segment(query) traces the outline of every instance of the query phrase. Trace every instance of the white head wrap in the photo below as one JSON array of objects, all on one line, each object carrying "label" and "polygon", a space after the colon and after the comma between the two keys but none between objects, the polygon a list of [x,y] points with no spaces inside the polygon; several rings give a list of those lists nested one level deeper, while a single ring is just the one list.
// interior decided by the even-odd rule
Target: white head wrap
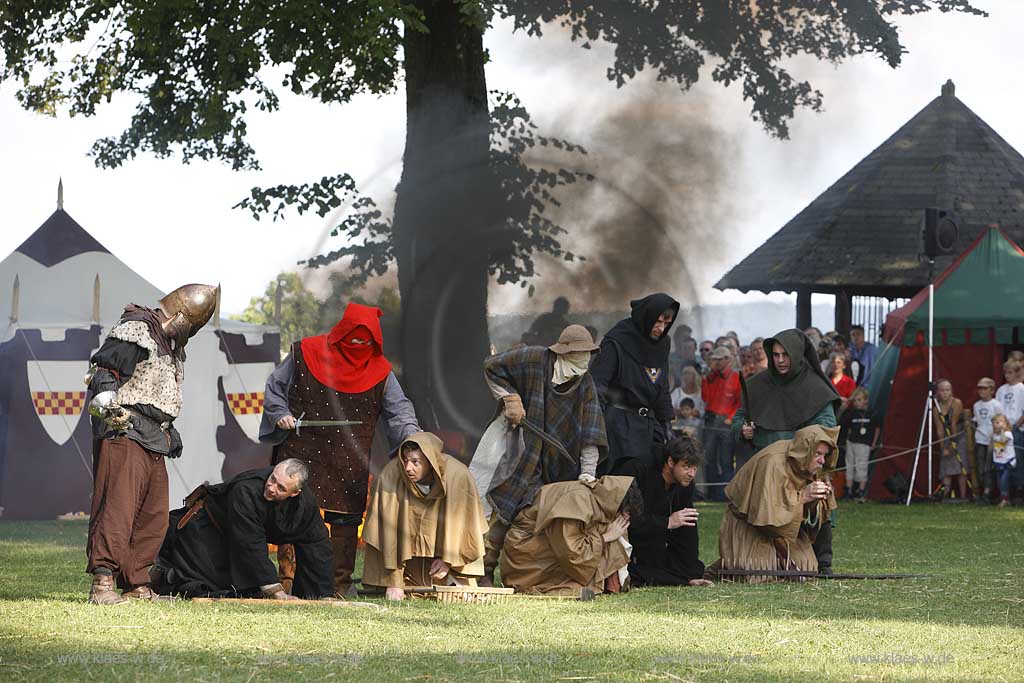
[{"label": "white head wrap", "polygon": [[576,351],[563,354],[557,356],[555,361],[553,370],[552,383],[557,386],[585,374],[588,371],[592,353],[589,351]]}]

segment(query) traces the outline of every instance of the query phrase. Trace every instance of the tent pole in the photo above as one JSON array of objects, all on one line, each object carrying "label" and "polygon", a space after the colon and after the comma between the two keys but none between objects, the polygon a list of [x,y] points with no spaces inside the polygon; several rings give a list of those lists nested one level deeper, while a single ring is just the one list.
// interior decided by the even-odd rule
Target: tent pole
[{"label": "tent pole", "polygon": [[11,309],[9,320],[12,324],[17,322],[19,317],[20,285],[19,277],[16,273],[14,280],[12,292]]},{"label": "tent pole", "polygon": [[[932,276],[934,261],[930,259],[929,274],[929,323],[928,356],[928,403],[929,407],[928,414],[932,409],[932,403],[934,396],[934,369],[933,352],[934,330],[934,284]],[[933,439],[929,437],[928,444],[928,491],[930,496],[933,490]]]},{"label": "tent pole", "polygon": [[928,431],[932,415],[932,406],[934,398],[934,363],[933,352],[934,330],[934,283],[933,279],[934,259],[929,259],[929,288],[928,361],[928,381],[926,402],[911,474],[909,490],[907,496],[906,505],[910,505],[913,494],[923,441],[927,434],[928,442],[927,446],[928,452],[927,464],[928,470],[928,495],[931,495],[933,488],[933,439]]},{"label": "tent pole", "polygon": [[926,400],[916,449],[907,496],[906,505],[910,505],[916,479],[916,474],[919,462],[921,452],[926,432],[926,426],[929,422],[931,409],[931,400]]}]

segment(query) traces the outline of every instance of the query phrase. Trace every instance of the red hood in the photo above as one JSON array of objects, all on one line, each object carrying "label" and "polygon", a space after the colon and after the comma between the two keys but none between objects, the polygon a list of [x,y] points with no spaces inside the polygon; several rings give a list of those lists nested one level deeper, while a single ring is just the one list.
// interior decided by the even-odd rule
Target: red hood
[{"label": "red hood", "polygon": [[[384,313],[378,308],[349,302],[342,317],[329,334],[304,338],[301,343],[303,359],[313,375],[319,382],[340,392],[352,394],[361,393],[368,390],[387,378],[391,371],[391,364],[383,355],[383,339],[379,320]],[[370,339],[370,344],[352,344],[353,339]]]}]

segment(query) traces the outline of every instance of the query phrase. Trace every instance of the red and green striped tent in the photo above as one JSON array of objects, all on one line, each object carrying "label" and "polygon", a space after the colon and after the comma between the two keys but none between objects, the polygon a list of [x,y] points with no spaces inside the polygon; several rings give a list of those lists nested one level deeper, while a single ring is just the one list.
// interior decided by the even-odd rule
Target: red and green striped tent
[{"label": "red and green striped tent", "polygon": [[[992,377],[998,386],[1003,383],[1002,363],[1010,350],[1024,345],[1024,251],[997,227],[991,227],[935,279],[934,302],[934,378],[951,380],[955,395],[969,408],[977,398],[976,384],[981,377]],[[904,306],[888,315],[883,337],[889,343],[872,374],[871,387],[880,400],[871,400],[877,414],[884,415],[883,449],[879,456],[890,455],[916,447],[927,395],[929,290],[925,287]],[[878,463],[872,474],[871,495],[884,498],[890,495],[882,483],[895,472],[902,472],[909,481],[914,455],[912,451],[902,456]],[[927,494],[927,459],[922,457],[918,467],[915,494]],[[933,457],[933,467],[937,476],[938,452]]]}]

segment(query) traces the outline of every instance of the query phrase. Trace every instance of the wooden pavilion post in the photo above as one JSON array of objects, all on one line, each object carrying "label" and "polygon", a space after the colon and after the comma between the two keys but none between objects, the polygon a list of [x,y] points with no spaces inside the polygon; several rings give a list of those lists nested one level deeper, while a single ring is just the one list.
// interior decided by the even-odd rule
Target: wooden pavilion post
[{"label": "wooden pavilion post", "polygon": [[811,301],[811,294],[810,290],[804,289],[797,290],[796,315],[796,323],[795,325],[797,329],[804,330],[811,326],[812,322]]}]

